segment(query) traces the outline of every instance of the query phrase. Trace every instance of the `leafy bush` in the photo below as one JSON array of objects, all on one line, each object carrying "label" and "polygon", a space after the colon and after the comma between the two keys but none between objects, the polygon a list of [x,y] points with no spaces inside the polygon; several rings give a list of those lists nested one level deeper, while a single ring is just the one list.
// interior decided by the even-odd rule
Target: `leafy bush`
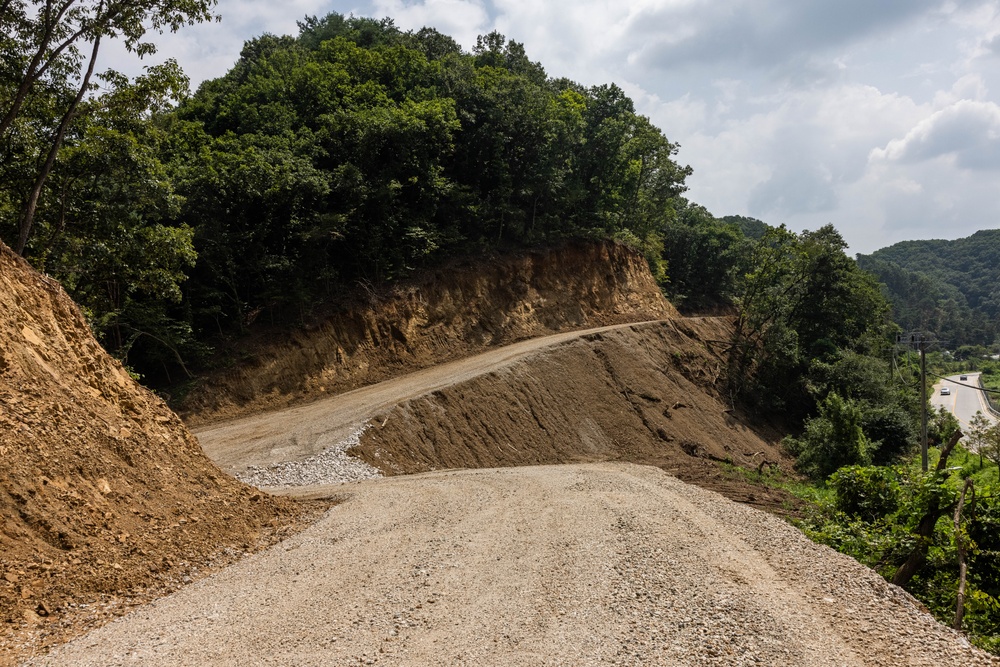
[{"label": "leafy bush", "polygon": [[866,407],[862,417],[862,427],[866,436],[872,444],[871,457],[875,465],[887,465],[892,463],[915,447],[918,439],[913,419],[903,408],[897,405]]},{"label": "leafy bush", "polygon": [[829,481],[835,492],[835,505],[838,510],[850,516],[856,517],[868,522],[874,522],[893,514],[899,509],[901,492],[898,472],[892,468],[876,466],[848,466],[840,469],[830,476]]},{"label": "leafy bush", "polygon": [[819,416],[807,420],[802,437],[798,439],[787,437],[784,442],[787,449],[797,457],[796,468],[815,479],[826,478],[841,467],[869,463],[871,446],[862,429],[862,412],[855,402],[842,398],[832,391],[819,406]]}]

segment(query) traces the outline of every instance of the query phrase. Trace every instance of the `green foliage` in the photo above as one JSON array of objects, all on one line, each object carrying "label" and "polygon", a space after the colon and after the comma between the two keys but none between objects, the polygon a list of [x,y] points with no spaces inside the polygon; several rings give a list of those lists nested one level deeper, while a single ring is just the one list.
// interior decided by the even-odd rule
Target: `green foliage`
[{"label": "green foliage", "polygon": [[839,469],[830,476],[829,481],[835,492],[835,506],[838,511],[850,516],[872,523],[894,514],[899,509],[901,498],[901,490],[898,471],[888,467],[870,466],[848,466]]},{"label": "green foliage", "polygon": [[187,288],[192,326],[200,338],[238,331],[262,314],[272,320],[297,319],[350,284],[388,282],[451,253],[532,244],[572,236],[616,238],[640,249],[662,276],[662,221],[669,216],[691,170],[672,161],[678,147],[635,111],[631,100],[617,86],[582,87],[569,81],[548,79],[540,65],[529,60],[522,46],[495,32],[481,37],[470,55],[435,30],[401,33],[392,22],[333,15],[302,21],[298,38],[264,35],[246,43],[239,60],[225,77],[204,83],[195,95],[157,122],[170,134],[163,153],[176,190],[184,199],[175,223],[191,226],[199,259]]},{"label": "green foliage", "polygon": [[969,425],[967,436],[970,448],[986,457],[991,462],[1000,467],[1000,424],[986,417],[978,410]]},{"label": "green foliage", "polygon": [[996,288],[1000,275],[1000,230],[984,230],[965,238],[952,241],[936,240],[902,242],[858,259],[862,266],[877,275],[893,304],[893,317],[905,330],[927,332],[954,345],[987,345],[993,343],[1000,331],[1000,293]]},{"label": "green foliage", "polygon": [[862,410],[852,401],[841,397],[832,391],[819,405],[819,415],[806,421],[804,432],[800,438],[787,437],[784,442],[786,448],[797,457],[796,467],[814,479],[826,478],[843,466],[868,464],[871,456],[871,444],[865,436],[862,426]]},{"label": "green foliage", "polygon": [[[100,36],[121,35],[137,53],[151,50],[141,41],[146,29],[171,29],[206,18],[212,0],[172,0],[156,4],[110,2],[81,8],[48,37],[28,3],[6,3],[0,16],[12,28],[0,41],[0,112],[15,111],[1,126],[0,235],[62,281],[83,305],[102,340],[152,382],[187,371],[186,361],[204,354],[209,341],[242,332],[253,320],[302,321],[312,309],[355,283],[385,283],[450,254],[529,245],[569,237],[618,238],[642,250],[659,279],[665,280],[663,252],[664,221],[672,217],[690,169],[674,162],[677,149],[614,84],[589,88],[549,77],[519,44],[496,32],[480,37],[472,53],[464,53],[454,40],[431,29],[403,33],[391,21],[337,15],[304,18],[297,36],[262,35],[247,42],[231,71],[188,96],[184,77],[172,62],[132,82],[115,73],[92,74],[83,45],[96,55]],[[77,44],[56,55],[52,45],[86,24]],[[31,63],[33,49],[51,62],[38,72]],[[26,236],[23,212],[30,208],[34,219]],[[122,15],[89,16],[116,6]]]},{"label": "green foliage", "polygon": [[853,396],[876,407],[901,402],[901,395],[866,395],[873,391],[866,382],[877,378],[872,387],[889,384],[889,366],[878,358],[889,353],[889,337],[893,329],[886,319],[888,305],[871,276],[844,254],[845,242],[830,225],[816,231],[796,235],[783,228],[769,228],[756,242],[751,242],[734,287],[738,317],[729,359],[727,380],[730,392],[765,413],[780,413],[794,423],[815,412],[816,402],[834,390],[847,397]]},{"label": "green foliage", "polygon": [[[84,3],[73,0],[3,2],[0,6],[0,55],[0,153],[5,194],[0,201],[0,224],[5,228],[16,227],[16,234],[3,230],[16,252],[24,254],[30,240],[40,203],[65,141],[69,140],[77,122],[87,117],[90,96],[96,88],[93,79],[102,41],[116,39],[140,58],[156,51],[153,45],[143,40],[149,30],[162,32],[209,19],[214,0],[110,0]],[[100,76],[120,89],[123,77],[112,70]]]},{"label": "green foliage", "polygon": [[[124,359],[129,356],[139,369],[168,360],[172,365],[181,349],[193,356],[204,348],[192,339],[190,328],[171,313],[183,299],[182,286],[197,257],[193,247],[193,229],[172,219],[183,205],[159,156],[163,134],[148,121],[150,115],[162,111],[186,91],[186,80],[174,62],[168,61],[131,81],[112,72],[103,75],[105,90],[82,102],[38,200],[31,235],[24,248],[25,257],[40,269],[58,278],[87,315],[94,332],[109,350]],[[13,244],[21,232],[18,207],[0,211],[0,233]]]},{"label": "green foliage", "polygon": [[675,305],[685,311],[694,311],[728,304],[736,295],[738,274],[746,269],[750,244],[737,225],[717,219],[702,207],[677,197],[675,214],[663,220],[661,231],[663,248],[662,255],[666,263],[668,280],[664,290]]},{"label": "green foliage", "polygon": [[893,467],[863,466],[845,467],[834,473],[820,489],[833,489],[833,496],[811,493],[815,510],[799,525],[811,538],[846,553],[890,579],[916,545],[915,529],[930,508],[939,506],[943,511],[929,539],[927,558],[919,572],[906,585],[906,589],[924,603],[941,620],[950,624],[955,612],[958,571],[956,539],[952,517],[959,495],[959,488],[966,478],[973,478],[976,491],[975,504],[968,497],[964,508],[962,530],[969,547],[966,611],[963,628],[977,645],[995,652],[1000,648],[1000,507],[997,469],[992,466],[982,467],[977,456],[958,446],[949,460],[951,466],[942,471],[920,472],[917,458]]}]

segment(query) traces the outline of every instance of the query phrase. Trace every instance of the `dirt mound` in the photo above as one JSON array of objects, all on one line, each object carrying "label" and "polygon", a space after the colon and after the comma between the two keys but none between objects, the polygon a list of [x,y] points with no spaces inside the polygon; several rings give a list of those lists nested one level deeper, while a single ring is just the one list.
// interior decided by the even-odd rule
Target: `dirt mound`
[{"label": "dirt mound", "polygon": [[676,309],[663,298],[642,256],[625,246],[606,242],[575,242],[558,247],[483,260],[461,260],[397,286],[385,294],[362,290],[366,300],[351,304],[311,329],[286,334],[276,343],[272,335],[246,350],[246,362],[208,377],[178,407],[189,424],[196,425],[288,406],[307,398],[338,393],[527,338],[563,331],[676,316]]},{"label": "dirt mound", "polygon": [[370,420],[371,426],[349,452],[390,475],[430,471],[445,468],[486,468],[544,464],[619,461],[656,465],[686,481],[717,490],[738,501],[773,509],[786,500],[775,492],[749,486],[723,472],[720,462],[751,469],[769,463],[791,470],[791,461],[779,448],[743,423],[712,389],[724,362],[709,340],[725,340],[731,332],[729,320],[717,318],[680,318],[611,329],[534,351],[503,368],[404,402]]},{"label": "dirt mound", "polygon": [[224,554],[251,549],[300,511],[286,500],[270,498],[222,474],[207,458],[181,422],[159,398],[137,385],[118,362],[109,357],[94,339],[78,309],[55,282],[40,275],[0,243],[0,417],[0,664],[10,659],[14,635],[29,628],[58,634],[62,619],[83,603],[113,606],[117,597],[159,586],[168,588]]}]

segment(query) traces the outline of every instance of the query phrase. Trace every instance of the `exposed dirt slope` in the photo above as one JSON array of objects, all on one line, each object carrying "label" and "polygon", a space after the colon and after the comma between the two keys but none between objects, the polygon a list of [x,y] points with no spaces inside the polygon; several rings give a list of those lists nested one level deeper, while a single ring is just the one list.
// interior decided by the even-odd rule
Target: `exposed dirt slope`
[{"label": "exposed dirt slope", "polygon": [[687,481],[733,493],[734,499],[757,503],[758,497],[719,472],[719,460],[751,468],[766,460],[791,467],[790,462],[776,444],[763,439],[734,416],[712,388],[724,362],[709,341],[729,339],[729,320],[717,318],[681,318],[631,325],[582,336],[524,356],[505,367],[413,399],[375,416],[359,444],[348,452],[390,474],[421,472],[440,468],[489,467],[616,460],[657,465]]},{"label": "exposed dirt slope", "polygon": [[93,338],[78,309],[55,282],[38,274],[0,243],[0,664],[6,660],[11,636],[30,625],[56,629],[64,612],[83,602],[105,601],[153,586],[167,586],[230,549],[241,551],[254,548],[263,536],[299,513],[287,500],[271,498],[224,475],[209,460],[181,422],[161,400],[135,383],[118,362],[110,358]]},{"label": "exposed dirt slope", "polygon": [[623,245],[579,242],[542,250],[498,257],[488,261],[456,261],[384,293],[369,292],[367,301],[349,304],[319,325],[274,339],[266,336],[247,350],[245,362],[207,378],[178,407],[188,424],[196,425],[282,407],[324,394],[334,394],[520,340],[561,331],[676,316],[676,310],[661,295],[642,256]]},{"label": "exposed dirt slope", "polygon": [[268,466],[288,470],[287,461],[305,462],[370,425],[349,453],[390,475],[457,467],[490,467],[617,460],[657,465],[689,481],[722,491],[734,499],[779,510],[791,499],[784,494],[745,484],[720,471],[719,460],[753,468],[766,460],[790,468],[790,462],[773,442],[763,439],[733,416],[711,387],[723,363],[710,340],[726,340],[730,321],[718,318],[680,318],[663,321],[617,326],[580,333],[565,333],[518,343],[284,411],[262,414],[198,430],[198,437],[209,456],[230,473],[240,474],[249,466]]}]

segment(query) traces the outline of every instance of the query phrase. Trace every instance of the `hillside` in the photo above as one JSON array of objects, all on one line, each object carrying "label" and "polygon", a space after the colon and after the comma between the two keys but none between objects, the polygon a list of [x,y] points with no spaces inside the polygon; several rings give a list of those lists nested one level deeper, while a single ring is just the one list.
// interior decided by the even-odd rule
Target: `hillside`
[{"label": "hillside", "polygon": [[[915,601],[851,561],[810,543],[794,529],[633,462],[646,463],[751,504],[778,508],[787,498],[749,486],[717,465],[789,464],[774,444],[751,430],[715,390],[728,320],[671,317],[657,322],[618,325],[491,348],[489,343],[560,325],[578,326],[601,316],[636,318],[654,307],[669,315],[640,259],[615,245],[518,257],[512,265],[533,266],[514,301],[489,301],[511,293],[507,272],[492,287],[483,267],[435,276],[437,305],[411,322],[396,320],[395,356],[427,349],[429,367],[407,374],[405,357],[390,380],[276,412],[260,412],[276,402],[264,396],[251,407],[256,414],[198,431],[206,450],[237,475],[274,462],[312,466],[343,434],[368,424],[348,452],[390,475],[452,467],[476,469],[348,485],[278,486],[289,496],[336,498],[342,503],[304,533],[55,651],[43,664],[300,664],[311,660],[395,664],[477,664],[500,651],[509,664],[542,664],[557,656],[582,664],[598,655],[627,664],[656,659],[668,664],[730,664],[733,659],[770,664],[997,664],[927,616]],[[24,554],[20,562],[6,560],[6,608],[22,612],[11,631],[34,624],[33,644],[7,641],[5,658],[51,645],[68,632],[54,615],[98,602],[97,624],[122,607],[115,596],[155,594],[194,579],[203,566],[235,559],[290,523],[296,512],[284,501],[241,485],[209,464],[179,420],[97,348],[78,311],[57,288],[5,251],[3,307],[16,315],[1,333],[5,433],[28,434],[27,445],[10,437],[2,443],[13,474],[0,480],[17,507],[5,517],[11,554]],[[390,352],[368,340],[351,359],[371,359]],[[492,334],[472,341],[485,351],[469,357],[472,346],[454,345],[473,330]],[[281,400],[318,398],[305,383]],[[321,343],[317,340],[275,343],[278,352]],[[467,302],[495,315],[487,328]],[[596,465],[535,467],[530,464],[604,462]],[[333,325],[317,329],[338,345]],[[419,292],[406,292],[413,303],[429,303]],[[451,354],[461,357],[446,364],[429,360]]]},{"label": "hillside", "polygon": [[1000,281],[1000,230],[982,230],[969,237],[952,241],[938,240],[904,241],[867,255],[857,256],[861,267],[874,273],[887,288],[894,310],[894,318],[904,329],[931,332],[948,341],[951,347],[966,344],[990,344],[996,336],[1000,311],[1000,292],[996,289]]},{"label": "hillside", "polygon": [[90,605],[97,616],[116,613],[125,598],[152,590],[169,590],[214,562],[223,562],[272,540],[276,530],[293,522],[300,511],[287,501],[270,498],[220,472],[203,454],[196,440],[160,399],[134,382],[120,364],[108,356],[94,339],[78,309],[55,282],[38,274],[0,243],[0,481],[0,665],[5,662],[16,635],[34,629],[50,639],[67,630],[63,619],[79,615],[80,605]]},{"label": "hillside", "polygon": [[679,318],[601,330],[528,352],[499,367],[376,413],[351,453],[388,474],[408,474],[446,468],[484,468],[601,461],[623,461],[655,465],[684,480],[719,491],[733,499],[780,512],[796,505],[787,494],[743,483],[739,476],[723,474],[720,462],[751,469],[768,462],[790,473],[792,462],[774,440],[763,439],[727,405],[714,387],[724,364],[718,349],[705,341],[723,339],[731,333],[729,321],[717,318]]}]

